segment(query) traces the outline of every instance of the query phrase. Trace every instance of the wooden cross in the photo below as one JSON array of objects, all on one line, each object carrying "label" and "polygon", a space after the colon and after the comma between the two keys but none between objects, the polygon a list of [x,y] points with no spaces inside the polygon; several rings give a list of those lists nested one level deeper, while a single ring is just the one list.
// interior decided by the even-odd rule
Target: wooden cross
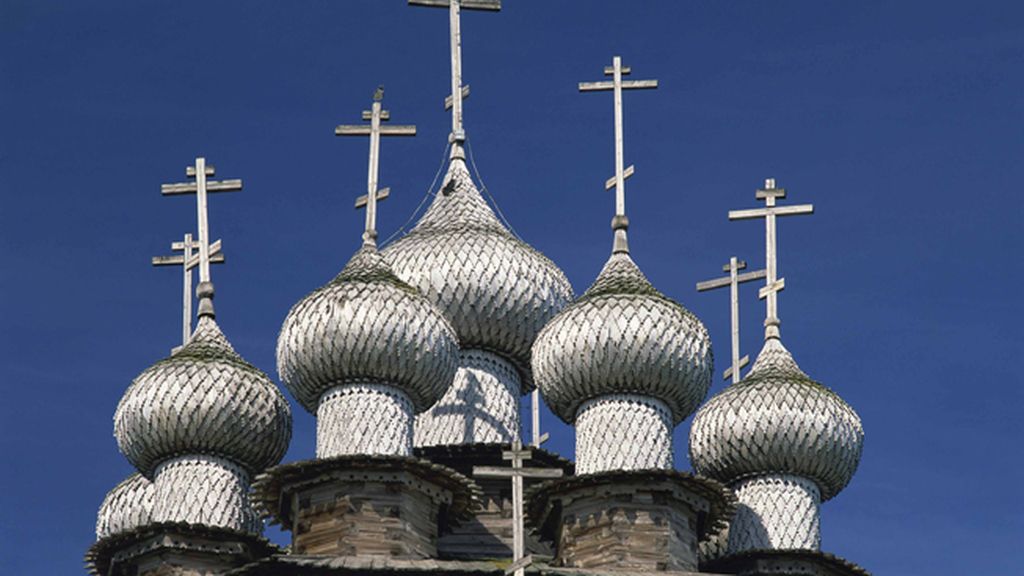
[{"label": "wooden cross", "polygon": [[219,181],[207,181],[206,177],[215,175],[215,167],[206,165],[204,157],[197,157],[194,166],[186,167],[186,177],[195,177],[195,182],[165,184],[161,185],[161,194],[166,195],[196,194],[197,205],[199,264],[199,277],[200,283],[210,283],[210,251],[207,204],[207,193],[241,191],[243,182],[239,179]]},{"label": "wooden cross", "polygon": [[513,490],[513,564],[505,570],[506,575],[514,574],[518,576],[523,576],[525,567],[532,563],[532,558],[525,555],[523,478],[539,478],[552,479],[561,477],[564,472],[560,469],[536,468],[523,467],[523,461],[532,458],[532,450],[523,448],[520,440],[516,438],[511,447],[511,451],[504,451],[502,455],[504,460],[511,460],[512,468],[507,468],[488,466],[473,466],[473,476],[483,478],[511,478]]},{"label": "wooden cross", "polygon": [[[182,251],[183,255],[157,256],[152,258],[152,266],[181,266],[183,270],[184,285],[183,294],[183,338],[182,345],[186,345],[191,336],[191,326],[193,287],[193,276],[192,271],[199,263],[199,256],[192,251],[199,247],[199,243],[193,240],[193,236],[189,233],[184,235],[183,242],[173,242],[170,247],[174,251]],[[225,258],[221,250],[221,240],[216,240],[210,247],[210,264],[225,263]]]},{"label": "wooden cross", "polygon": [[390,120],[390,112],[382,109],[383,87],[381,86],[375,91],[371,110],[362,112],[362,119],[371,121],[369,125],[341,125],[335,128],[336,136],[369,136],[370,140],[367,194],[359,197],[355,203],[356,209],[367,207],[366,218],[363,240],[365,244],[375,244],[376,236],[376,212],[377,202],[386,199],[390,193],[390,188],[378,189],[380,136],[416,136],[416,125],[381,126],[381,122]]},{"label": "wooden cross", "polygon": [[766,179],[765,188],[756,190],[756,198],[765,200],[766,208],[728,211],[729,220],[751,219],[764,217],[766,222],[766,284],[759,292],[759,299],[766,299],[765,337],[779,337],[779,323],[777,306],[777,294],[785,288],[785,278],[777,278],[776,217],[809,214],[813,214],[815,208],[810,204],[776,207],[776,199],[785,198],[786,190],[782,188],[776,188],[774,179]]},{"label": "wooden cross", "polygon": [[625,180],[636,172],[633,164],[624,169],[622,91],[626,89],[657,89],[658,80],[623,81],[622,77],[631,73],[631,68],[622,66],[621,57],[615,55],[612,67],[605,67],[604,72],[606,76],[613,76],[613,81],[589,82],[582,82],[577,86],[581,92],[613,90],[614,96],[615,164],[615,176],[606,182],[606,191],[614,187],[616,191],[616,213],[612,226],[616,234],[614,251],[628,253],[628,244],[626,240],[626,230],[629,224],[625,214]]},{"label": "wooden cross", "polygon": [[451,92],[445,101],[445,110],[452,109],[452,132],[450,138],[452,145],[451,158],[464,158],[462,147],[466,137],[463,125],[463,100],[469,96],[469,86],[462,83],[461,40],[460,14],[462,9],[470,10],[501,11],[501,0],[408,0],[408,5],[448,8],[450,23],[451,77]]},{"label": "wooden cross", "polygon": [[739,260],[735,257],[731,257],[729,263],[723,266],[723,271],[729,272],[729,276],[697,283],[696,287],[699,292],[706,291],[730,285],[731,307],[731,326],[732,348],[731,367],[725,370],[722,378],[727,379],[731,378],[733,383],[737,383],[740,379],[740,371],[749,361],[749,356],[739,357],[739,316],[738,285],[766,277],[766,269],[739,274],[738,271],[746,268],[746,263]]}]

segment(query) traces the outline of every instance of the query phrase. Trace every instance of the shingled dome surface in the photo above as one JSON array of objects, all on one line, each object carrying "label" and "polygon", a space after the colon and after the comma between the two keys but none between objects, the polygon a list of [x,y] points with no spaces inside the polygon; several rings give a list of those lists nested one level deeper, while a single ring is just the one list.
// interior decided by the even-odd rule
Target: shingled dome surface
[{"label": "shingled dome surface", "polygon": [[655,289],[626,253],[614,253],[593,284],[581,298],[558,315],[542,330],[533,348],[533,370],[536,381],[549,406],[564,422],[573,423],[579,406],[588,399],[611,394],[641,394],[663,400],[671,409],[675,425],[685,419],[706,396],[713,369],[711,342],[706,328],[693,314]]},{"label": "shingled dome surface", "polygon": [[515,364],[523,377],[524,388],[532,388],[529,370],[531,346],[539,330],[573,298],[572,289],[564,274],[546,257],[517,238],[500,223],[473,183],[463,161],[455,160],[450,165],[445,184],[417,225],[406,235],[382,251],[398,276],[419,289],[442,310],[457,331],[462,349],[483,349],[504,356]]},{"label": "shingled dome surface", "polygon": [[141,474],[135,473],[124,480],[108,493],[104,499],[97,514],[96,535],[98,539],[129,531],[150,522],[153,505],[154,491],[153,484]]},{"label": "shingled dome surface", "polygon": [[441,398],[454,377],[458,364],[458,341],[454,331],[441,312],[417,290],[399,279],[373,246],[365,246],[356,253],[338,276],[293,306],[285,320],[278,340],[277,357],[279,373],[289,390],[306,409],[315,413],[322,394],[333,387],[348,383],[381,383],[397,387],[409,395],[417,412],[423,412]]},{"label": "shingled dome surface", "polygon": [[766,341],[749,374],[738,383],[728,387],[702,407],[695,417],[690,435],[690,458],[697,473],[728,483],[747,477],[773,473],[792,474],[812,479],[820,486],[823,501],[832,498],[848,484],[856,470],[861,456],[863,431],[859,418],[852,408],[831,390],[803,373],[789,352],[776,337]]},{"label": "shingled dome surface", "polygon": [[115,434],[121,451],[140,472],[151,478],[157,465],[163,461],[177,456],[201,454],[226,458],[255,473],[280,461],[286,451],[291,435],[291,413],[285,398],[265,374],[244,360],[235,352],[212,317],[202,316],[188,344],[169,357],[158,362],[138,376],[121,399],[115,414]]}]

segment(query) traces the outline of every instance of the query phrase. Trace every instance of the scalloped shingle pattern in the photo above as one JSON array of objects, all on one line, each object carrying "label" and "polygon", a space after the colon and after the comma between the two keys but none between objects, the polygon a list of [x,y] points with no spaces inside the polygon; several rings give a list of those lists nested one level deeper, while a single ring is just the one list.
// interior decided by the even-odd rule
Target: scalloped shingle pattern
[{"label": "scalloped shingle pattern", "polygon": [[386,248],[383,253],[399,277],[418,288],[443,311],[456,331],[463,349],[481,349],[495,352],[509,358],[522,373],[524,389],[533,389],[530,377],[530,349],[539,330],[573,298],[572,288],[564,274],[545,256],[518,239],[500,223],[473,183],[464,163],[455,159],[450,165],[443,187],[416,226],[407,234]]},{"label": "scalloped shingle pattern", "polygon": [[234,350],[212,318],[203,315],[199,321],[189,343],[169,357],[158,362],[138,376],[121,399],[114,417],[115,433],[121,451],[140,472],[150,478],[159,462],[178,456],[202,454],[227,458],[255,473],[280,461],[286,451],[291,435],[291,413],[285,398],[265,374],[241,358]]},{"label": "scalloped shingle pattern", "polygon": [[205,456],[176,458],[162,463],[157,469],[154,484],[154,505],[152,515],[153,522],[181,522],[242,531],[257,534],[262,533],[262,522],[251,504],[249,497],[249,476],[244,469],[225,459]]},{"label": "scalloped shingle pattern", "polygon": [[767,340],[749,374],[741,381],[728,387],[710,400],[697,413],[690,431],[690,458],[697,472],[728,483],[747,477],[768,474],[791,474],[812,479],[818,483],[823,501],[831,499],[847,485],[855,472],[861,456],[863,431],[859,417],[836,393],[805,375],[779,340],[772,338]]},{"label": "scalloped shingle pattern", "polygon": [[734,487],[738,501],[737,511],[728,533],[728,550],[730,554],[757,549],[803,549],[818,550],[820,546],[820,525],[819,516],[820,494],[817,486],[813,481],[790,475],[771,475],[744,480]]},{"label": "scalloped shingle pattern", "polygon": [[370,383],[344,385],[330,389],[321,398],[317,412],[317,458],[362,454],[367,455],[381,454],[407,456],[412,456],[413,422],[413,405],[408,396],[400,389],[390,386]]},{"label": "scalloped shingle pattern", "polygon": [[666,403],[672,411],[673,425],[686,419],[706,396],[714,368],[709,334],[699,319],[680,305],[664,296],[653,287],[627,254],[618,253],[612,255],[593,284],[581,298],[558,315],[541,332],[533,348],[532,366],[535,378],[547,403],[558,416],[567,423],[574,422],[578,407],[586,400],[609,394],[636,394],[654,397]]},{"label": "scalloped shingle pattern", "polygon": [[348,383],[376,382],[399,388],[409,396],[417,412],[425,410],[441,398],[451,382],[458,365],[458,342],[455,332],[437,307],[412,287],[398,279],[374,247],[364,246],[351,259],[338,276],[294,305],[283,323],[277,344],[277,363],[280,376],[294,397],[311,413],[315,413],[322,393],[334,387]]},{"label": "scalloped shingle pattern", "polygon": [[576,421],[576,470],[578,474],[589,474],[617,470],[671,469],[673,465],[672,422],[671,410],[661,401],[647,396],[615,394],[589,400],[580,406]]},{"label": "scalloped shingle pattern", "polygon": [[98,511],[96,526],[96,538],[100,539],[134,529],[150,522],[153,505],[154,488],[151,482],[139,473],[134,473],[121,482],[106,495]]},{"label": "scalloped shingle pattern", "polygon": [[501,356],[480,350],[465,350],[461,352],[460,366],[452,384],[442,399],[429,410],[417,416],[415,423],[415,446],[429,446],[486,443],[510,443],[519,436],[520,381],[519,372]]}]

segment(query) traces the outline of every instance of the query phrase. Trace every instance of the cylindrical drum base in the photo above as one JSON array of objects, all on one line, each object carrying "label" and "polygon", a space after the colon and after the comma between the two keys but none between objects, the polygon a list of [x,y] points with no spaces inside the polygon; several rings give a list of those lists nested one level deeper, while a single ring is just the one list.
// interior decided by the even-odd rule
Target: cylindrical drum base
[{"label": "cylindrical drum base", "polygon": [[249,498],[249,476],[245,470],[228,460],[215,457],[197,455],[174,458],[160,464],[155,470],[152,522],[182,522],[237,530],[258,534],[262,532],[262,523],[252,507]]},{"label": "cylindrical drum base", "polygon": [[619,470],[670,469],[673,465],[672,432],[672,414],[667,405],[659,400],[648,396],[631,394],[615,394],[600,397],[584,402],[577,411],[576,424],[576,474],[588,474]]},{"label": "cylindrical drum base", "polygon": [[820,546],[820,533],[819,516],[820,494],[818,486],[811,480],[793,475],[777,474],[756,477],[738,482],[733,487],[739,502],[736,515],[729,529],[728,548],[730,554],[755,549],[801,549],[818,550]]},{"label": "cylindrical drum base", "polygon": [[412,454],[413,425],[413,406],[409,397],[397,387],[379,384],[349,384],[333,387],[322,395],[317,409],[317,445],[316,454],[318,458],[360,454],[369,455],[391,455],[408,456]]},{"label": "cylindrical drum base", "polygon": [[415,426],[415,446],[426,446],[483,443],[510,443],[519,436],[519,400],[521,392],[521,382],[518,372],[512,364],[496,354],[479,350],[463,350],[461,354],[460,365],[452,385],[440,401],[426,412],[417,416]]}]

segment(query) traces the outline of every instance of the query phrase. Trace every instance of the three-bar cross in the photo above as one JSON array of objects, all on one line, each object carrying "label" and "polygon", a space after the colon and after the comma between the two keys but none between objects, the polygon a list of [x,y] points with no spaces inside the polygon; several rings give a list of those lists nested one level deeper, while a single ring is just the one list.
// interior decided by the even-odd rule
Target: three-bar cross
[{"label": "three-bar cross", "polygon": [[813,214],[814,207],[810,204],[787,206],[776,206],[776,199],[785,198],[786,190],[782,188],[776,188],[774,179],[766,179],[765,188],[756,190],[756,198],[765,200],[766,208],[728,211],[729,220],[749,219],[764,217],[766,222],[766,284],[759,292],[759,298],[766,300],[765,338],[779,337],[779,323],[777,304],[777,294],[785,288],[785,278],[777,278],[776,217],[809,214]]},{"label": "three-bar cross", "polygon": [[[199,247],[199,243],[193,240],[193,236],[189,233],[184,235],[183,242],[173,242],[170,247],[174,251],[182,251],[183,255],[161,256],[152,257],[152,266],[181,266],[183,270],[183,338],[182,345],[187,344],[191,336],[191,325],[193,289],[192,290],[193,278],[192,269],[199,265],[199,256],[192,251]],[[210,264],[225,263],[225,257],[221,250],[221,241],[217,240],[210,245]]]},{"label": "three-bar cross", "polygon": [[[205,158],[197,157],[194,166],[186,167],[186,176],[195,178],[194,182],[163,184],[160,191],[164,195],[172,195],[195,194],[197,199],[198,243],[198,264],[200,285],[196,290],[203,289],[212,294],[212,287],[209,270],[211,250],[209,239],[207,200],[207,193],[238,191],[242,189],[242,181],[237,179],[218,181],[208,181],[206,177],[215,175],[215,167],[206,165]],[[213,314],[212,301],[201,298],[198,314]]]},{"label": "three-bar cross", "polygon": [[451,77],[451,92],[445,101],[445,109],[452,109],[452,132],[450,138],[452,145],[451,158],[464,158],[462,145],[466,138],[463,123],[463,100],[469,96],[469,86],[462,85],[461,36],[460,14],[462,9],[470,10],[501,11],[501,0],[408,0],[408,5],[448,8],[450,23]]},{"label": "three-bar cross", "polygon": [[635,172],[634,166],[624,167],[623,118],[622,91],[626,89],[657,89],[658,80],[623,81],[623,76],[630,74],[632,69],[622,66],[621,57],[615,55],[612,67],[605,67],[604,74],[613,77],[612,81],[590,82],[582,82],[577,86],[581,92],[612,90],[614,94],[615,164],[615,176],[606,182],[606,189],[610,190],[613,186],[616,191],[616,213],[612,226],[615,231],[615,252],[628,252],[628,244],[626,238],[628,223],[625,212],[625,180]]},{"label": "three-bar cross", "polygon": [[731,365],[723,374],[724,379],[732,378],[732,383],[737,383],[740,378],[740,371],[749,361],[749,356],[739,357],[739,312],[738,289],[739,284],[766,277],[766,270],[762,269],[738,275],[738,271],[746,268],[746,263],[739,260],[735,257],[731,257],[729,263],[723,266],[723,271],[729,272],[729,276],[700,282],[695,286],[699,292],[710,290],[730,285],[731,309],[731,324],[732,350]]},{"label": "three-bar cross", "polygon": [[416,136],[416,126],[409,125],[382,126],[382,122],[390,120],[390,112],[382,109],[383,87],[379,87],[374,94],[371,110],[362,112],[362,119],[371,121],[369,125],[341,125],[336,127],[335,132],[336,136],[369,136],[370,140],[367,194],[359,197],[355,203],[356,209],[367,207],[363,244],[375,244],[376,234],[376,202],[386,199],[390,193],[390,188],[378,189],[380,140],[380,136]]},{"label": "three-bar cross", "polygon": [[525,555],[524,499],[523,478],[541,478],[552,479],[561,477],[564,472],[560,469],[536,468],[523,467],[523,461],[532,458],[532,450],[523,448],[520,440],[516,438],[512,445],[511,450],[503,452],[503,459],[511,461],[513,467],[509,468],[486,466],[473,466],[473,476],[481,478],[511,478],[513,490],[513,564],[506,570],[506,574],[523,575],[525,567],[531,562]]}]

